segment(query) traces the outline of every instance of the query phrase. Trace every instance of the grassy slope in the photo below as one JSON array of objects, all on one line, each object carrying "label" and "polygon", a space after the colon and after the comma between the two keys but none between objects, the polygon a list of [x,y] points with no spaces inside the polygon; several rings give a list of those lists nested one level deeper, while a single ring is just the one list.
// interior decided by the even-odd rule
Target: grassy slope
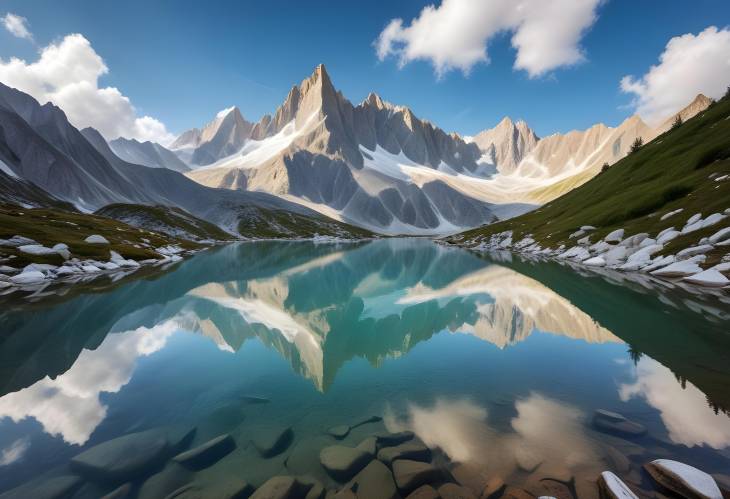
[{"label": "grassy slope", "polygon": [[259,209],[257,213],[252,213],[247,216],[242,216],[238,227],[239,231],[244,237],[261,238],[308,238],[314,235],[350,238],[369,238],[375,235],[370,231],[328,218],[322,215],[307,216],[285,211]]},{"label": "grassy slope", "polygon": [[[526,215],[452,236],[446,241],[470,247],[493,234],[509,230],[514,231],[513,241],[517,241],[529,233],[544,247],[572,246],[576,244],[567,237],[582,225],[592,225],[598,228],[591,238],[595,242],[616,228],[626,228],[626,236],[646,231],[653,236],[667,227],[681,228],[694,213],[701,213],[705,216],[730,208],[730,179],[718,182],[708,177],[730,174],[730,98],[725,98],[680,127],[667,132],[615,164],[607,171],[574,190]],[[662,254],[674,253],[682,248],[696,244],[698,240],[730,224],[729,218],[709,228],[677,238],[666,246]],[[683,212],[661,222],[661,215],[678,208],[684,208]],[[712,263],[727,251],[715,250],[706,263]]]},{"label": "grassy slope", "polygon": [[[136,228],[121,222],[104,217],[51,208],[24,209],[14,205],[0,204],[0,238],[5,239],[18,235],[28,237],[48,247],[58,243],[66,243],[73,257],[94,259],[109,261],[110,250],[115,250],[126,258],[141,260],[161,257],[152,248],[144,246],[159,247],[171,244],[177,244],[186,249],[200,248],[199,244]],[[59,255],[38,256],[25,254],[13,248],[0,247],[0,260],[14,254],[16,257],[3,263],[19,268],[29,263],[50,263],[56,265],[62,264],[63,260]],[[102,235],[110,241],[110,245],[98,245],[85,243],[83,239],[93,234]],[[142,240],[147,239],[149,244]]]},{"label": "grassy slope", "polygon": [[213,224],[198,218],[179,208],[160,206],[151,206],[119,203],[108,205],[96,211],[94,214],[118,220],[138,228],[148,227],[153,228],[158,232],[174,235],[179,231],[184,232],[197,239],[230,240],[234,237]]}]

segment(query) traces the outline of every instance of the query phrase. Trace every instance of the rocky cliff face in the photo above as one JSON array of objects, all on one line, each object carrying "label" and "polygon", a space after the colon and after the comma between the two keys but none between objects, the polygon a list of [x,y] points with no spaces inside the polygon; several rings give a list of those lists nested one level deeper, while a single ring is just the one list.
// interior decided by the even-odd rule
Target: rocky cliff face
[{"label": "rocky cliff face", "polygon": [[253,124],[245,120],[237,107],[233,107],[219,112],[215,119],[200,129],[195,128],[187,131],[182,134],[171,144],[170,148],[175,151],[192,167],[204,166],[237,152],[251,135]]},{"label": "rocky cliff face", "polygon": [[505,117],[495,128],[485,130],[473,137],[473,141],[492,164],[496,165],[499,173],[510,174],[515,170],[525,156],[537,146],[539,139],[532,129],[523,121],[513,122],[509,117]]},{"label": "rocky cliff face", "polygon": [[290,197],[330,215],[382,232],[397,233],[429,233],[448,232],[489,222],[495,218],[486,202],[461,191],[443,180],[444,176],[477,171],[481,153],[476,145],[467,143],[455,134],[449,135],[426,121],[418,119],[408,108],[391,105],[373,93],[356,107],[335,89],[324,66],[318,66],[310,77],[291,89],[284,102],[272,116],[264,116],[252,129],[249,140],[238,153],[189,174],[194,180],[209,186],[263,191]]},{"label": "rocky cliff face", "polygon": [[116,155],[128,162],[154,168],[166,168],[180,172],[186,172],[191,169],[175,154],[160,144],[148,141],[144,142],[140,142],[134,139],[128,139],[120,137],[109,142],[109,145]]}]

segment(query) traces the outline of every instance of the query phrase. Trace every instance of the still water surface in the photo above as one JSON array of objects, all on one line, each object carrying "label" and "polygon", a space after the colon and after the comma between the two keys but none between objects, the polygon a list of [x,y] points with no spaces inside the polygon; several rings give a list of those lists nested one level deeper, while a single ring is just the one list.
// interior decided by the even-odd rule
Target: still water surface
[{"label": "still water surface", "polygon": [[[701,297],[682,290],[579,273],[554,263],[483,257],[423,240],[389,240],[345,246],[268,242],[231,245],[200,254],[157,277],[120,283],[105,290],[30,302],[6,301],[0,309],[0,492],[15,489],[15,497],[29,496],[60,477],[75,477],[68,491],[74,497],[98,497],[131,480],[133,497],[161,497],[190,482],[210,496],[224,497],[242,479],[257,487],[273,475],[309,475],[331,490],[340,486],[319,464],[319,450],[334,443],[353,447],[375,432],[410,430],[433,451],[435,464],[479,494],[490,478],[534,490],[542,477],[571,484],[571,492],[592,497],[591,480],[609,468],[631,483],[642,484],[642,463],[660,457],[675,458],[714,474],[728,474],[730,462],[730,307],[722,296]],[[157,460],[131,477],[91,477],[68,464],[73,457],[97,445],[134,432],[196,428],[190,448],[228,432],[236,448],[218,460],[193,470]],[[597,431],[591,421],[596,408],[618,412],[647,429],[645,436],[629,437]],[[291,426],[293,435],[277,455],[265,458],[251,441],[258,435]],[[343,440],[336,440],[327,430],[338,425],[354,426],[372,415],[383,420],[355,426]]]}]

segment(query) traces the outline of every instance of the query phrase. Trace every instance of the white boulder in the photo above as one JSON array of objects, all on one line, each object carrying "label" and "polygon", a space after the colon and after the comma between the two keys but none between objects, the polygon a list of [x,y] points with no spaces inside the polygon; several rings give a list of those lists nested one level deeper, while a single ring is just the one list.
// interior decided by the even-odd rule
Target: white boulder
[{"label": "white boulder", "polygon": [[730,227],[726,227],[726,228],[721,229],[711,236],[709,238],[709,242],[712,243],[716,243],[730,237]]},{"label": "white boulder", "polygon": [[698,246],[686,248],[680,251],[676,255],[677,261],[686,260],[697,255],[701,255],[706,253],[713,249],[713,245],[702,245]]},{"label": "white boulder", "polygon": [[84,242],[91,244],[109,244],[109,242],[104,236],[98,235],[94,234],[96,235],[91,235],[86,238]]},{"label": "white boulder", "polygon": [[617,229],[608,234],[604,239],[604,241],[609,242],[620,242],[623,238],[625,231],[624,229]]},{"label": "white boulder", "polygon": [[662,221],[666,219],[683,211],[683,208],[679,208],[679,209],[674,210],[667,213],[660,218],[661,222]]},{"label": "white boulder", "polygon": [[696,262],[691,259],[673,263],[665,267],[652,271],[650,274],[661,277],[684,277],[702,272],[703,270]]},{"label": "white boulder", "polygon": [[722,499],[722,494],[714,479],[708,474],[696,468],[680,462],[666,459],[659,459],[645,465],[645,469],[656,482],[677,494],[681,497],[692,498],[717,499]]},{"label": "white boulder", "polygon": [[606,263],[604,259],[600,256],[596,256],[583,261],[582,263],[585,265],[592,266],[602,267],[606,265]]},{"label": "white boulder", "polygon": [[658,237],[657,240],[658,243],[665,244],[679,236],[681,233],[678,231],[672,229],[670,230],[662,231]]},{"label": "white boulder", "polygon": [[28,271],[24,271],[21,273],[14,276],[10,277],[10,281],[16,284],[33,284],[38,283],[44,281],[46,277],[42,272],[35,270],[30,270]]},{"label": "white boulder", "polygon": [[17,249],[23,253],[30,254],[35,256],[39,256],[55,254],[57,253],[54,249],[45,247],[45,246],[38,244],[31,244],[27,245],[18,246]]},{"label": "white boulder", "polygon": [[713,268],[712,268],[690,276],[684,277],[683,280],[698,285],[714,287],[722,287],[730,285],[730,280],[720,272]]}]

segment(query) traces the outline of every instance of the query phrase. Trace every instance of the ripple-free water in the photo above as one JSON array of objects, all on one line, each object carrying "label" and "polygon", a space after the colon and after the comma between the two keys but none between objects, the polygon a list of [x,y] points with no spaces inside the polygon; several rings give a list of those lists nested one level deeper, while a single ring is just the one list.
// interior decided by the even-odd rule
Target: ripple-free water
[{"label": "ripple-free water", "polygon": [[[235,439],[236,449],[207,468],[191,470],[160,461],[133,477],[109,480],[85,477],[72,488],[75,497],[99,497],[129,479],[139,497],[166,494],[190,482],[212,497],[232,481],[245,480],[257,486],[273,475],[309,475],[331,489],[339,486],[319,464],[319,449],[336,443],[353,447],[375,432],[409,430],[434,451],[434,463],[475,490],[494,477],[538,492],[540,478],[556,478],[582,490],[604,470],[611,469],[627,481],[642,482],[640,464],[659,457],[675,458],[711,473],[727,474],[730,467],[730,307],[717,296],[701,297],[679,289],[618,280],[613,275],[581,274],[557,264],[508,258],[498,261],[424,240],[393,239],[353,245],[270,242],[234,244],[200,254],[159,276],[121,283],[106,290],[31,303],[7,302],[0,311],[0,490],[42,485],[55,477],[79,474],[68,462],[83,451],[120,436],[150,429],[197,428],[191,448],[226,432]],[[648,428],[647,436],[629,439],[596,431],[590,422],[596,408],[615,411]],[[277,456],[265,458],[250,441],[267,430],[292,427],[294,440]],[[352,425],[374,415],[384,419],[354,427],[343,441],[326,434],[333,425]]]}]

